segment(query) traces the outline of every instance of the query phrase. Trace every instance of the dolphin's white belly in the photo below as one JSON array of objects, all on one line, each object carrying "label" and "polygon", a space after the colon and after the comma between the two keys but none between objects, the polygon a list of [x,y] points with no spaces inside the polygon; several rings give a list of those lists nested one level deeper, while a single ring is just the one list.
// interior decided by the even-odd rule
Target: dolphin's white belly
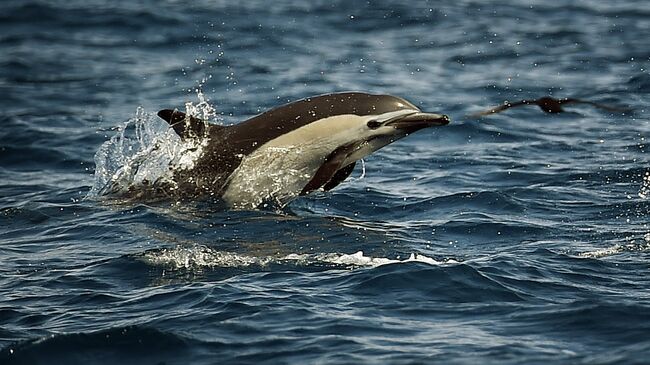
[{"label": "dolphin's white belly", "polygon": [[241,163],[231,175],[227,184],[227,188],[222,197],[226,203],[235,208],[244,209],[253,209],[266,201],[274,201],[283,206],[298,195],[315,174],[328,156],[337,148],[348,143],[358,137],[358,131],[350,128],[350,122],[362,119],[356,115],[337,115],[308,124],[272,140],[266,143],[242,159]]},{"label": "dolphin's white belly", "polygon": [[294,145],[282,147],[274,146],[259,149],[244,158],[239,166],[230,177],[227,188],[222,197],[226,203],[235,208],[242,209],[253,209],[266,201],[274,201],[282,206],[298,195],[314,175],[330,152],[329,148],[318,148],[313,145],[307,146]]}]

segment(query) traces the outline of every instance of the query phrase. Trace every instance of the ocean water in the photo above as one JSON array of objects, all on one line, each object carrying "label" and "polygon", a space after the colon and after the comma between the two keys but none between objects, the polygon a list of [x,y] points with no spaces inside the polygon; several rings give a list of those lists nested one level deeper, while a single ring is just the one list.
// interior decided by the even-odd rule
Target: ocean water
[{"label": "ocean water", "polygon": [[[647,363],[650,355],[650,169],[647,151],[650,132],[650,12],[645,1],[387,1],[122,1],[2,0],[0,7],[0,364],[264,364],[577,363],[600,364]],[[96,198],[96,193],[117,170],[129,165],[150,141],[169,132],[154,116],[159,109],[192,106],[214,114],[213,123],[233,124],[278,105],[312,95],[352,90],[399,95],[428,111],[449,114],[451,125],[421,131],[382,149],[360,163],[349,179],[331,192],[301,197],[282,209],[234,210],[203,202],[116,201]],[[614,113],[585,105],[570,106],[567,113],[550,115],[530,105],[479,119],[466,116],[502,102],[545,96],[582,98],[632,110]],[[175,155],[171,150],[134,174],[119,175],[130,181],[164,168]]]}]

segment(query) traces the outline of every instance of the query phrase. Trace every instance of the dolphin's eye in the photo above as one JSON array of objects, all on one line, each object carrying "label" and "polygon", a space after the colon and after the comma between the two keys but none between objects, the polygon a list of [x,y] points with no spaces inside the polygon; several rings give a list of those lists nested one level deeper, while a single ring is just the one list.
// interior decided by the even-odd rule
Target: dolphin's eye
[{"label": "dolphin's eye", "polygon": [[373,129],[373,130],[378,128],[382,125],[381,124],[379,121],[375,120],[371,120],[367,122],[367,126],[371,129]]}]

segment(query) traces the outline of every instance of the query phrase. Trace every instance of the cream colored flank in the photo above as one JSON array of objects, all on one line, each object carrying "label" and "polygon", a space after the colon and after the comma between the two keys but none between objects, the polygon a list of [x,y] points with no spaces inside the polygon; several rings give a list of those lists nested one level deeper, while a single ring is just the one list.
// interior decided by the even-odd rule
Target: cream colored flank
[{"label": "cream colored flank", "polygon": [[333,116],[313,122],[269,141],[244,158],[239,166],[230,177],[223,199],[234,208],[245,209],[254,209],[267,200],[275,200],[281,207],[298,195],[330,154],[338,148],[352,143],[367,141],[347,157],[341,168],[404,136],[403,132],[387,125],[373,130],[366,125],[371,120],[385,121],[403,115],[408,115],[419,111],[406,109],[380,115],[359,116],[350,114]]}]

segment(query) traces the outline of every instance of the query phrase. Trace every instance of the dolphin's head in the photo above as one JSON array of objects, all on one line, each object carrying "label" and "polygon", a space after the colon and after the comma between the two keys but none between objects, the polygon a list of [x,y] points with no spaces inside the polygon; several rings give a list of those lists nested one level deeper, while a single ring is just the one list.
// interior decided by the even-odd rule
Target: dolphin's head
[{"label": "dolphin's head", "polygon": [[377,95],[361,93],[344,93],[316,96],[297,103],[307,103],[296,109],[310,110],[311,120],[294,131],[314,132],[310,138],[326,140],[333,153],[347,153],[342,165],[343,167],[366,156],[383,147],[421,129],[449,124],[450,120],[446,115],[422,112],[418,107],[402,98],[390,95]]},{"label": "dolphin's head", "polygon": [[400,98],[388,95],[382,95],[378,97],[380,103],[384,104],[383,113],[360,116],[360,120],[356,121],[359,137],[361,143],[358,150],[354,154],[350,156],[349,160],[357,160],[381,148],[410,134],[422,129],[435,126],[443,126],[450,122],[448,116],[442,114],[422,112],[420,109]]}]

